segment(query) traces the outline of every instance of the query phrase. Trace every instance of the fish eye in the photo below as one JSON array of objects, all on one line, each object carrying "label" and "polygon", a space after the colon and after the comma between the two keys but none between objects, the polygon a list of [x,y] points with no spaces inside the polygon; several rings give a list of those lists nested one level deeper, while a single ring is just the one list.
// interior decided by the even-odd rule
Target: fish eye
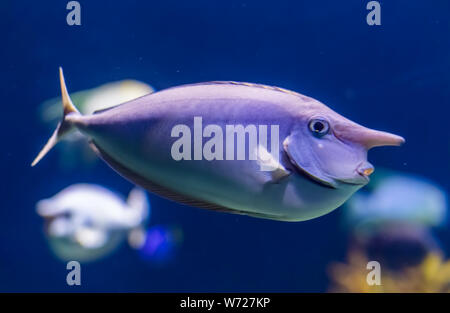
[{"label": "fish eye", "polygon": [[312,119],[309,123],[309,128],[311,132],[315,135],[319,137],[321,137],[325,135],[329,132],[329,124],[326,120],[322,119]]}]

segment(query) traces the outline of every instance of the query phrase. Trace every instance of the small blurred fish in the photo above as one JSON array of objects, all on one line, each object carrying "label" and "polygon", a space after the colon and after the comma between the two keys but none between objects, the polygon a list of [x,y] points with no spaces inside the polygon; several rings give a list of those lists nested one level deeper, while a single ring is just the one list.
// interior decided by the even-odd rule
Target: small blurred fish
[{"label": "small blurred fish", "polygon": [[[79,110],[84,114],[91,114],[96,111],[103,110],[154,92],[154,89],[149,85],[140,81],[129,79],[107,83],[94,88],[76,92],[71,95],[74,102]],[[73,132],[65,138],[72,143],[69,145],[62,145],[59,150],[61,156],[59,162],[62,168],[70,168],[74,167],[80,163],[89,164],[97,160],[95,155],[86,143],[85,138],[78,132]],[[39,111],[39,115],[42,122],[52,128],[57,124],[62,114],[62,102],[61,97],[57,97],[44,101],[40,106]],[[82,148],[81,158],[79,153],[74,153],[74,150]],[[83,162],[79,162],[80,158]]]},{"label": "small blurred fish", "polygon": [[111,252],[128,237],[130,245],[134,248],[138,248],[145,240],[145,233],[143,229],[149,216],[149,204],[145,193],[141,188],[136,188],[131,191],[126,202],[119,196],[113,192],[101,186],[92,184],[74,184],[62,190],[53,197],[39,201],[36,206],[38,214],[46,220],[45,229],[51,247],[55,254],[63,260],[76,260],[82,262],[92,261],[100,258]]},{"label": "small blurred fish", "polygon": [[344,212],[346,221],[350,226],[359,228],[371,225],[388,223],[388,222],[417,224],[423,226],[439,226],[446,223],[447,211],[447,207],[446,192],[434,182],[418,176],[385,171],[380,177],[374,177],[371,184],[368,186],[373,192],[359,192],[350,199]]}]

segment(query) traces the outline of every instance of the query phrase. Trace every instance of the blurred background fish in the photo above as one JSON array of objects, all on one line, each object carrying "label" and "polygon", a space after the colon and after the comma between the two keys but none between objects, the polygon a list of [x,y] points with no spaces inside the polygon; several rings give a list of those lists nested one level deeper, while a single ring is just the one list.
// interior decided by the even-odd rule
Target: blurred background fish
[{"label": "blurred background fish", "polygon": [[91,184],[74,184],[64,189],[52,197],[41,200],[36,204],[37,212],[45,221],[45,231],[50,247],[56,256],[64,261],[75,260],[82,262],[94,261],[104,257],[115,250],[127,237],[131,247],[138,249],[144,245],[146,240],[145,228],[150,216],[150,206],[145,193],[142,189],[134,188],[125,201],[117,194],[102,186]]},{"label": "blurred background fish", "polygon": [[446,194],[442,187],[426,178],[411,174],[392,171],[385,169],[381,169],[373,177],[366,191],[361,191],[354,195],[348,202],[344,211],[344,221],[352,227],[359,229],[367,229],[370,225],[382,224],[390,222],[398,222],[423,225],[426,226],[445,226],[447,219],[447,203]]}]

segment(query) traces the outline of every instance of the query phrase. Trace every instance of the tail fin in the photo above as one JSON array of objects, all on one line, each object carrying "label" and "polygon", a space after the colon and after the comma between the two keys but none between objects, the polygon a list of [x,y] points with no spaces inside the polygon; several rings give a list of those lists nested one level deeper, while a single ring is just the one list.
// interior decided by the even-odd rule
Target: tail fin
[{"label": "tail fin", "polygon": [[73,126],[68,122],[67,123],[66,117],[70,114],[74,114],[78,115],[80,114],[73,104],[68,93],[65,82],[62,69],[60,66],[59,70],[60,82],[62,96],[63,114],[62,120],[58,124],[56,129],[46,144],[39,153],[30,166],[35,166],[56,144],[60,141],[63,136],[73,130]]}]

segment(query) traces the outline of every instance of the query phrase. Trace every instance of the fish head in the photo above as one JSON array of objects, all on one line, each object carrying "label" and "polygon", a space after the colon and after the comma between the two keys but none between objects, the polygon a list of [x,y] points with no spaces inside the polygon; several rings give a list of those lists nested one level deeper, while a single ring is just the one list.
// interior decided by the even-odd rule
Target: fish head
[{"label": "fish head", "polygon": [[300,171],[317,182],[332,188],[339,188],[350,185],[361,187],[369,182],[369,177],[374,171],[374,166],[367,161],[367,150],[379,146],[400,145],[405,142],[402,137],[392,134],[367,128],[351,121],[333,111],[321,103],[316,103],[303,112],[299,114],[290,134],[283,142],[284,149],[289,157],[290,162]]}]

